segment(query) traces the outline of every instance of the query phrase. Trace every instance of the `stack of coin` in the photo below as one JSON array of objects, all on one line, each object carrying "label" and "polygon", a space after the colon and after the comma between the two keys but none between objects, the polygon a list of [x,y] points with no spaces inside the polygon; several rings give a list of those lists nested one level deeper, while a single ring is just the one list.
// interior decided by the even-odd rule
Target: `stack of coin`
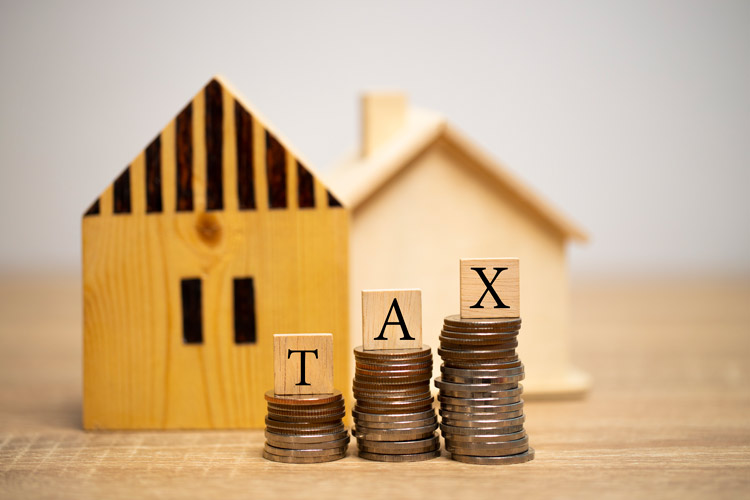
[{"label": "stack of coin", "polygon": [[434,380],[439,392],[441,422],[440,427],[447,449],[455,461],[478,464],[511,464],[527,462],[534,458],[534,450],[530,446],[523,426],[525,419],[521,395],[523,387],[518,383],[524,378],[524,368],[515,350],[518,344],[517,338],[521,323],[521,318],[470,319],[454,315],[445,318],[438,352],[442,359],[441,376]]},{"label": "stack of coin", "polygon": [[314,395],[295,395],[287,396],[275,395],[272,390],[265,393],[268,412],[266,419],[265,443],[263,457],[272,461],[288,463],[316,463],[334,461],[345,457],[350,437],[342,421],[345,414],[345,405],[341,392],[336,391],[332,394]]},{"label": "stack of coin", "polygon": [[433,404],[430,383],[432,368],[432,354],[429,345],[413,349],[364,351],[361,346],[354,349],[356,367],[353,390],[356,401],[353,413],[355,425],[352,434],[357,438],[360,457],[376,461],[401,462],[426,460],[440,456],[440,441],[436,431],[438,426]]}]

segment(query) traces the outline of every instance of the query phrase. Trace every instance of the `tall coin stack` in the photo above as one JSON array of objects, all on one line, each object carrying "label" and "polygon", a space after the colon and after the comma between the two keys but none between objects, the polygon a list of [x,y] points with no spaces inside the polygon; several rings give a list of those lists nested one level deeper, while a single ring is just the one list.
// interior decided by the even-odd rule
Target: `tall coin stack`
[{"label": "tall coin stack", "polygon": [[430,346],[424,345],[417,349],[364,350],[362,346],[354,349],[356,366],[353,391],[356,402],[353,412],[355,426],[352,433],[357,439],[360,457],[376,461],[401,462],[426,460],[440,456],[440,441],[436,431],[438,426],[433,404],[430,383],[432,371],[432,355]]},{"label": "tall coin stack", "polygon": [[440,427],[447,449],[455,461],[477,464],[513,464],[526,462],[534,459],[534,450],[530,447],[523,424],[525,420],[521,396],[523,388],[519,382],[524,378],[524,367],[515,350],[518,344],[517,336],[521,325],[521,318],[469,319],[454,315],[445,318],[440,337],[440,347],[438,352],[442,359],[441,376],[434,380],[439,392],[441,422]]},{"label": "tall coin stack", "polygon": [[345,404],[341,392],[336,391],[332,394],[312,395],[276,395],[271,389],[265,395],[268,410],[265,433],[266,441],[262,457],[272,461],[288,463],[318,463],[338,460],[345,457],[350,439],[342,420],[345,414]]}]

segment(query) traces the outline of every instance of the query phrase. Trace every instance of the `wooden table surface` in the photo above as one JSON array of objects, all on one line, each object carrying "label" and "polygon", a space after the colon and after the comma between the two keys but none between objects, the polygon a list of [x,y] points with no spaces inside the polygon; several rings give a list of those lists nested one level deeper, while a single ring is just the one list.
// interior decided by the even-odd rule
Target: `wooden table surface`
[{"label": "wooden table surface", "polygon": [[0,279],[0,497],[5,498],[284,498],[501,498],[670,497],[674,498],[750,496],[750,280],[715,282],[593,282],[573,288],[573,344],[576,363],[594,376],[595,386],[587,400],[562,402],[527,401],[527,429],[537,458],[529,464],[501,467],[471,466],[443,459],[411,464],[385,464],[360,460],[353,445],[346,459],[324,465],[282,465],[261,459],[262,431],[166,432],[82,432],[81,427],[81,390],[80,291],[78,280]]}]

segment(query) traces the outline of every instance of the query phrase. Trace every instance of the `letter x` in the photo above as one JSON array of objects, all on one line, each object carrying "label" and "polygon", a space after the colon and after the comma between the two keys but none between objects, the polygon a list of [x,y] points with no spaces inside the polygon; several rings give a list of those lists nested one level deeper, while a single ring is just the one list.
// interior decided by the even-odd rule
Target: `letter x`
[{"label": "letter x", "polygon": [[510,306],[505,305],[500,298],[495,290],[492,286],[502,271],[507,270],[507,267],[496,267],[492,268],[497,271],[491,281],[488,281],[484,273],[485,267],[472,267],[471,269],[477,273],[486,288],[484,292],[476,303],[469,308],[483,308],[481,303],[488,291],[497,304],[494,308],[509,308]]}]

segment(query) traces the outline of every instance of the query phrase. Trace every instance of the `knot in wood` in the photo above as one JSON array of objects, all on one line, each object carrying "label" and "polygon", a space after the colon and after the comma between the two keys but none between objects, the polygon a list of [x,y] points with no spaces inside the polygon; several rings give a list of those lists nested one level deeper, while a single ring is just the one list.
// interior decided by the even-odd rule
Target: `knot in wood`
[{"label": "knot in wood", "polygon": [[213,215],[204,213],[199,216],[196,223],[196,229],[201,240],[209,246],[215,246],[221,239],[222,228],[217,217]]}]

